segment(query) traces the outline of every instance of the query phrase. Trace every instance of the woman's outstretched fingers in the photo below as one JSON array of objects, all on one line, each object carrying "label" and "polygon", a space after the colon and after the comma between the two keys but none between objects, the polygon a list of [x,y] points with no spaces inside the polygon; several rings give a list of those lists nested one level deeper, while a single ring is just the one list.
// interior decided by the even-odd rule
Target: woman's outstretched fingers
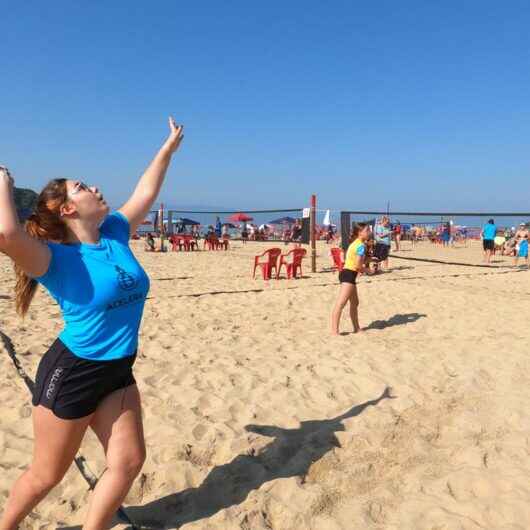
[{"label": "woman's outstretched fingers", "polygon": [[183,135],[182,134],[183,127],[182,125],[178,125],[175,120],[172,116],[169,116],[169,121],[171,132],[176,134],[179,136]]},{"label": "woman's outstretched fingers", "polygon": [[168,143],[172,152],[176,150],[179,146],[183,138],[183,126],[177,124],[172,116],[169,116],[170,135],[168,139]]},{"label": "woman's outstretched fingers", "polygon": [[0,165],[0,177],[1,177],[7,181],[10,185],[14,185],[14,180],[10,173],[9,169],[5,166]]}]

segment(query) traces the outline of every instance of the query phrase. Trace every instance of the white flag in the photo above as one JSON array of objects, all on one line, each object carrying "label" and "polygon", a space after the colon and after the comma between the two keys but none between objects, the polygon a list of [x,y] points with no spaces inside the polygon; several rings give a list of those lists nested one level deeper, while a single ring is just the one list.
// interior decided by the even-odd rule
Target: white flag
[{"label": "white flag", "polygon": [[331,224],[330,215],[330,210],[328,209],[324,217],[323,224],[324,226],[328,226]]}]

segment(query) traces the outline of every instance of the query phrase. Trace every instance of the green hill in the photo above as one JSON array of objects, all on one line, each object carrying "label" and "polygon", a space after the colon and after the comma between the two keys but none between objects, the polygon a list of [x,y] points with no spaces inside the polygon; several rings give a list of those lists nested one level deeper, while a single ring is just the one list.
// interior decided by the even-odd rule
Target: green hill
[{"label": "green hill", "polygon": [[18,188],[14,187],[14,198],[16,207],[19,217],[21,221],[25,220],[31,213],[34,209],[37,202],[38,194],[32,190],[28,189]]}]

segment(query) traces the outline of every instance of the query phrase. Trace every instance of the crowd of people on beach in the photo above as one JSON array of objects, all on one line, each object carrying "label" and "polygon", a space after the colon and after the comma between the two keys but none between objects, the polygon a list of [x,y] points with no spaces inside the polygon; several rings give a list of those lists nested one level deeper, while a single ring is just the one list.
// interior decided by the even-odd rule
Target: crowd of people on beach
[{"label": "crowd of people on beach", "polygon": [[[231,239],[240,240],[244,245],[249,241],[282,241],[286,244],[293,243],[300,243],[302,238],[302,219],[297,219],[290,223],[279,225],[264,224],[260,226],[249,222],[244,222],[237,226],[231,223],[221,223],[218,216],[215,225],[211,224],[204,226],[197,224],[186,226],[177,224],[171,234],[163,234],[171,242],[174,237],[184,236],[191,237],[197,244],[201,240],[209,241],[217,239],[223,241]],[[155,252],[166,250],[162,242],[157,246],[155,237],[160,238],[160,232],[149,231],[142,234],[144,238],[144,251]],[[334,241],[335,231],[331,228],[322,232],[327,242]],[[141,238],[137,234],[135,238]]]},{"label": "crowd of people on beach", "polygon": [[483,242],[484,256],[484,261],[489,264],[492,260],[492,258],[497,252],[502,256],[509,256],[514,258],[513,264],[517,267],[519,263],[519,259],[523,259],[527,268],[529,265],[529,261],[528,257],[530,232],[526,223],[521,222],[518,227],[507,228],[499,230],[493,219],[489,219],[488,223],[484,225],[481,234]]}]

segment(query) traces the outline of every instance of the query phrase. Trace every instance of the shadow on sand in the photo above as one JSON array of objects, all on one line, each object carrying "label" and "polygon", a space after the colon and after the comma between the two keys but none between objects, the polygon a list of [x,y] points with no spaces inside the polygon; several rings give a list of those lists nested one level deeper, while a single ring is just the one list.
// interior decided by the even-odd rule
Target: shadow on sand
[{"label": "shadow on sand", "polygon": [[417,321],[422,318],[426,318],[428,316],[426,314],[412,313],[407,314],[397,314],[387,320],[380,320],[374,321],[369,325],[362,329],[369,330],[376,329],[381,330],[390,327],[409,324]]},{"label": "shadow on sand", "polygon": [[[360,415],[368,406],[375,406],[382,400],[395,398],[388,386],[379,397],[353,407],[343,414],[332,419],[303,421],[299,428],[289,429],[274,426],[256,425],[248,425],[244,428],[249,432],[274,439],[258,453],[253,455],[241,454],[237,456],[229,463],[214,467],[200,486],[169,495],[142,506],[130,507],[126,508],[127,514],[138,528],[150,528],[179,527],[185,524],[207,518],[226,508],[242,503],[252,491],[258,489],[265,483],[279,478],[300,477],[304,480],[311,466],[331,450],[341,446],[334,433],[346,430],[341,421]],[[61,527],[73,530],[80,527]]]}]

